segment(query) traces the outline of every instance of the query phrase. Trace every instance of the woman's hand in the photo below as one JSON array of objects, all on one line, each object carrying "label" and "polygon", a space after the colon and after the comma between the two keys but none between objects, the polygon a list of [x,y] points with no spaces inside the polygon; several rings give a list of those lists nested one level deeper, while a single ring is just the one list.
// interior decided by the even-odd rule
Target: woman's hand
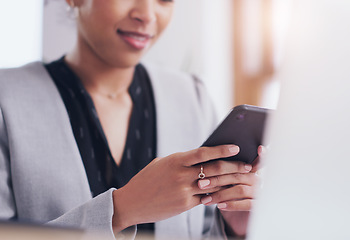
[{"label": "woman's hand", "polygon": [[[118,232],[130,226],[141,223],[156,222],[174,216],[190,209],[201,203],[201,195],[216,192],[221,189],[222,183],[207,189],[200,189],[197,184],[200,171],[200,164],[209,160],[236,155],[239,151],[239,147],[232,145],[225,145],[215,147],[203,147],[188,152],[178,153],[162,158],[158,158],[154,160],[130,180],[130,182],[123,187],[113,192],[114,207],[113,226],[115,232]],[[204,164],[204,171],[207,176],[212,177],[216,176],[219,179],[226,179],[226,175],[232,173],[247,173],[252,170],[252,166],[241,163],[230,164],[222,160]]]},{"label": "woman's hand", "polygon": [[[246,233],[250,212],[254,198],[254,194],[258,178],[256,172],[259,168],[260,158],[264,151],[264,149],[261,145],[258,150],[259,157],[255,160],[251,170],[247,173],[236,172],[232,171],[228,175],[214,176],[208,176],[208,178],[198,181],[198,185],[200,189],[215,189],[221,186],[223,189],[204,197],[202,197],[201,202],[206,205],[217,204],[217,206],[220,210],[228,226],[230,226],[235,235],[240,236],[246,235]],[[238,162],[230,162],[232,170],[235,165],[243,164]]]}]

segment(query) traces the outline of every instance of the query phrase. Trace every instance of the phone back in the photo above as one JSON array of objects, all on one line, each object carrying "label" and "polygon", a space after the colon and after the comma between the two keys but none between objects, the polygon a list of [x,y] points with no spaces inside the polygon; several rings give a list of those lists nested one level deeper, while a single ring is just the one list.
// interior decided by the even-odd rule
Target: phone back
[{"label": "phone back", "polygon": [[224,159],[224,160],[237,161],[242,161],[248,163],[252,163],[258,155],[257,150],[258,146],[262,144],[265,123],[268,111],[267,109],[248,105],[239,105],[231,110],[231,111],[217,128],[203,144],[202,146],[213,146],[229,144],[234,144],[240,146],[240,151],[238,155]]}]

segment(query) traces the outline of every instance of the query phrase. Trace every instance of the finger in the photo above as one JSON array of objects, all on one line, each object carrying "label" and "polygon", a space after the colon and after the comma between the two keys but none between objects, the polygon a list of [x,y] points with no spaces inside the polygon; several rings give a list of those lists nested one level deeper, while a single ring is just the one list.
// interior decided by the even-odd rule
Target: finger
[{"label": "finger", "polygon": [[184,165],[185,166],[190,166],[209,161],[210,160],[221,158],[224,158],[236,155],[239,153],[239,147],[235,145],[219,145],[221,146],[209,147],[201,147],[197,149],[192,150],[188,152],[183,153]]},{"label": "finger", "polygon": [[193,198],[193,207],[197,206],[201,204],[201,200],[202,196],[200,195],[194,195]]},{"label": "finger", "polygon": [[264,146],[260,145],[258,148],[258,157],[253,161],[252,165],[253,167],[252,172],[257,172],[261,167],[261,157],[263,157],[266,152],[266,148]]},{"label": "finger", "polygon": [[254,200],[252,199],[244,199],[242,200],[232,201],[228,201],[217,204],[217,206],[220,210],[225,211],[250,211],[254,202]]},{"label": "finger", "polygon": [[219,191],[225,189],[222,187],[217,187],[209,189],[202,189],[204,190],[198,189],[198,186],[196,186],[196,194],[194,195],[200,195],[198,196],[204,197]]},{"label": "finger", "polygon": [[238,174],[234,174],[222,175],[204,179],[198,181],[198,185],[199,189],[206,190],[204,189],[209,189],[226,186],[230,185],[234,185],[238,184],[245,185],[253,186],[257,181],[257,175],[253,173],[249,173],[245,174],[237,173]]},{"label": "finger", "polygon": [[267,150],[266,147],[265,147],[262,145],[261,144],[258,148],[258,155],[261,157],[263,157],[266,153]]},{"label": "finger", "polygon": [[252,173],[256,173],[261,167],[261,162],[260,157],[257,157],[253,163],[252,165],[252,169],[251,171]]},{"label": "finger", "polygon": [[262,166],[261,158],[265,156],[267,151],[267,148],[262,145],[261,144],[258,148],[258,156],[253,163],[253,167],[252,172],[257,172]]},{"label": "finger", "polygon": [[[203,164],[203,174],[204,172],[206,178],[222,175],[238,173],[249,173],[252,169],[252,165],[244,163],[245,162],[230,161],[216,160],[218,161],[214,161]],[[198,165],[193,167],[198,168]],[[200,167],[199,170],[200,172]]]},{"label": "finger", "polygon": [[198,186],[198,180],[194,181],[192,185],[193,191],[193,195],[202,195],[202,196],[214,193],[215,192],[219,191],[223,189],[224,188],[220,186],[208,188],[206,189],[200,189]]},{"label": "finger", "polygon": [[242,185],[235,185],[235,186],[222,190],[216,192],[208,196],[203,197],[201,200],[202,204],[206,205],[210,205],[228,201],[236,200],[251,199],[253,198],[253,193],[254,191],[252,186]]}]

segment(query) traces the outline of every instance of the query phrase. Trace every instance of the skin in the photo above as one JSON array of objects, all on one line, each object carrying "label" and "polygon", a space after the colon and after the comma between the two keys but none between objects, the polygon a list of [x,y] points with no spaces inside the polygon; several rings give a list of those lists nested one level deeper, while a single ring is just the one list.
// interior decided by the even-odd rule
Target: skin
[{"label": "skin", "polygon": [[[118,166],[120,163],[126,139],[128,126],[132,108],[132,101],[128,92],[128,88],[132,80],[135,66],[146,52],[157,40],[170,21],[173,9],[173,2],[161,0],[105,0],[101,1],[91,0],[67,0],[68,5],[74,6],[77,25],[77,41],[75,46],[72,51],[68,53],[65,59],[67,63],[79,77],[90,94],[93,100],[103,128],[107,138],[111,152]],[[141,50],[134,49],[124,41],[117,33],[119,30],[144,33],[152,36],[147,47]],[[115,101],[110,101],[100,93],[113,93],[117,96]],[[115,126],[114,122],[119,122],[118,126]]]},{"label": "skin", "polygon": [[249,221],[250,210],[251,210],[254,199],[254,192],[256,185],[259,181],[257,171],[260,167],[260,163],[259,159],[263,156],[266,151],[263,146],[259,146],[258,151],[258,158],[253,163],[251,171],[247,173],[231,173],[233,174],[210,177],[198,181],[198,187],[201,189],[210,189],[215,188],[218,186],[232,186],[225,189],[214,193],[209,196],[202,197],[201,202],[206,205],[216,204],[230,229],[228,230],[236,236],[245,237]]},{"label": "skin", "polygon": [[[65,0],[69,5],[74,7],[77,24],[77,41],[75,47],[65,56],[65,61],[79,77],[92,98],[116,164],[120,164],[122,153],[124,149],[132,106],[132,101],[128,92],[129,86],[132,80],[135,67],[148,49],[153,45],[170,22],[174,6],[172,1],[160,0]],[[229,146],[205,147],[182,153],[176,153],[166,157],[155,159],[135,176],[123,187],[113,192],[114,212],[112,224],[115,234],[128,227],[136,224],[154,222],[168,218],[188,210],[200,204],[226,204],[227,207],[221,210],[227,223],[236,234],[244,235],[246,230],[247,216],[252,204],[256,179],[254,172],[256,167],[239,162],[216,161],[208,163],[204,162],[213,159],[227,157],[237,154],[239,150],[238,146],[228,145]],[[136,32],[150,35],[148,42],[141,48],[136,48],[125,41],[119,31]],[[197,164],[202,164],[206,175],[205,179],[198,181],[198,175],[201,167]],[[110,99],[105,96],[110,92],[116,95],[115,99]],[[211,198],[208,202],[208,192]],[[205,186],[209,179],[209,185]],[[119,123],[116,127],[115,121]]]}]

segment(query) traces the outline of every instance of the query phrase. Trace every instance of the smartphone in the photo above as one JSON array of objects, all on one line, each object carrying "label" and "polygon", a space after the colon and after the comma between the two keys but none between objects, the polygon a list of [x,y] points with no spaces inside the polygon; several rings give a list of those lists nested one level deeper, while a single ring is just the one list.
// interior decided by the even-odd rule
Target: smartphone
[{"label": "smartphone", "polygon": [[216,129],[202,145],[203,146],[213,146],[231,144],[236,145],[240,147],[240,152],[236,155],[231,157],[220,159],[218,160],[240,161],[251,164],[255,160],[258,155],[257,148],[262,144],[267,115],[273,110],[250,105],[240,105],[233,108],[226,117]]}]

